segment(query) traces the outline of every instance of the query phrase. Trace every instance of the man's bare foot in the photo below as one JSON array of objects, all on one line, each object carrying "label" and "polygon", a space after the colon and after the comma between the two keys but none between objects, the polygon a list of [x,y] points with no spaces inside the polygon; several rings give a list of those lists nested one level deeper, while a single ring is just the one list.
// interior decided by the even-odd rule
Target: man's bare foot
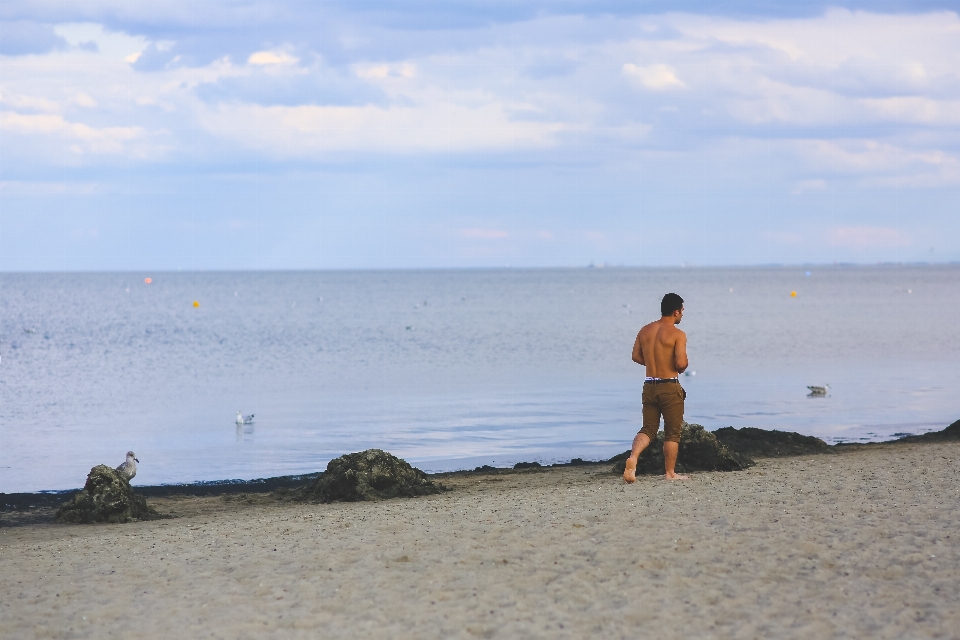
[{"label": "man's bare foot", "polygon": [[671,474],[665,474],[665,478],[669,480],[689,480],[689,476],[673,473]]},{"label": "man's bare foot", "polygon": [[625,465],[625,470],[623,475],[623,479],[628,483],[634,483],[636,480],[636,471],[637,461],[627,458]]}]

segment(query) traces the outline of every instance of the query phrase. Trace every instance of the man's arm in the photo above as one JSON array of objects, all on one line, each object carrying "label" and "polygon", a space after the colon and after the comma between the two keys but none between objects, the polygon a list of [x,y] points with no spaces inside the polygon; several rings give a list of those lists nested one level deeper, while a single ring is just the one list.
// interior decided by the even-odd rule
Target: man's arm
[{"label": "man's arm", "polygon": [[676,341],[674,353],[675,357],[676,369],[679,373],[683,373],[688,366],[688,359],[686,351],[686,344],[687,340],[686,335],[683,331],[678,330],[679,334]]},{"label": "man's arm", "polygon": [[640,340],[640,333],[638,333],[633,349],[632,354],[632,360],[636,363],[645,366],[645,362],[643,356]]}]

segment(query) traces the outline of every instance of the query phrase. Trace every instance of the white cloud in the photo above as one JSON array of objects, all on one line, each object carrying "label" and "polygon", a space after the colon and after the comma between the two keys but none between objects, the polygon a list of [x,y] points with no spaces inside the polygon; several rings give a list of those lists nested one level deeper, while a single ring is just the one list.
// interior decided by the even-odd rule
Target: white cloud
[{"label": "white cloud", "polygon": [[356,69],[356,73],[359,77],[370,80],[380,80],[390,78],[413,78],[416,74],[417,69],[415,65],[410,63],[402,63],[399,64],[357,65]]},{"label": "white cloud", "polygon": [[13,94],[7,91],[3,91],[0,95],[0,104],[9,107],[20,110],[24,110],[37,111],[49,113],[58,113],[61,109],[60,104],[53,100],[47,98]]},{"label": "white cloud", "polygon": [[75,105],[86,108],[93,108],[97,107],[97,102],[90,96],[84,93],[80,92],[73,97],[72,101]]},{"label": "white cloud", "polygon": [[281,51],[259,51],[250,55],[248,59],[248,64],[261,66],[270,65],[293,65],[297,63],[299,59]]},{"label": "white cloud", "polygon": [[897,229],[888,227],[853,226],[831,228],[826,235],[829,243],[835,246],[858,249],[904,247],[912,245],[913,241],[909,234]]},{"label": "white cloud", "polygon": [[416,107],[340,106],[297,106],[223,105],[201,112],[199,121],[212,133],[275,157],[319,158],[324,154],[341,151],[370,151],[394,153],[445,152],[530,148],[551,146],[556,143],[555,135],[565,129],[562,123],[511,120],[507,112],[508,105],[494,103],[473,107],[442,101]]},{"label": "white cloud", "polygon": [[658,64],[642,67],[632,63],[625,63],[622,68],[625,75],[649,89],[657,91],[686,88],[686,84],[677,77],[675,69],[666,64]]},{"label": "white cloud", "polygon": [[874,140],[848,140],[832,140],[802,141],[797,144],[810,166],[822,171],[851,176],[861,176],[872,181],[873,185],[879,185],[878,180],[897,179],[901,186],[908,186],[911,181],[917,186],[924,182],[928,186],[935,184],[960,184],[960,158],[935,148],[912,149]]},{"label": "white cloud", "polygon": [[960,99],[951,100],[935,99],[922,96],[897,96],[893,97],[873,99],[867,98],[860,101],[865,111],[878,119],[901,124],[917,124],[947,126],[955,126],[960,125]]},{"label": "white cloud", "polygon": [[0,112],[0,130],[6,134],[14,134],[40,136],[55,136],[73,144],[67,148],[75,153],[142,155],[142,147],[134,147],[130,143],[145,137],[146,131],[139,127],[113,127],[95,128],[82,123],[70,122],[60,115],[48,114],[22,114],[10,111]]},{"label": "white cloud", "polygon": [[141,36],[132,36],[126,33],[107,29],[104,25],[93,23],[67,23],[54,26],[54,32],[76,48],[89,43],[95,43],[97,47],[97,52],[73,52],[82,55],[86,55],[88,59],[95,56],[116,60],[127,60],[127,62],[135,62],[137,58],[150,42],[148,38]]}]

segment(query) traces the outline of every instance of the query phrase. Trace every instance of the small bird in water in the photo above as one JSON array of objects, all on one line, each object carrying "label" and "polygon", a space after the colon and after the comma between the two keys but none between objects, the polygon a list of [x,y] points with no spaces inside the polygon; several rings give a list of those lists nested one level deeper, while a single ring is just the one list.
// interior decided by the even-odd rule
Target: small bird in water
[{"label": "small bird in water", "polygon": [[128,480],[132,480],[135,476],[137,472],[137,464],[139,461],[136,457],[134,451],[128,451],[126,455],[126,461],[117,467],[116,470],[118,472]]},{"label": "small bird in water", "polygon": [[239,409],[237,412],[235,421],[237,425],[248,424],[252,424],[254,420],[254,413],[247,416],[243,416]]},{"label": "small bird in water", "polygon": [[821,386],[810,386],[806,387],[810,390],[808,397],[823,397],[827,395],[830,386],[825,384]]}]

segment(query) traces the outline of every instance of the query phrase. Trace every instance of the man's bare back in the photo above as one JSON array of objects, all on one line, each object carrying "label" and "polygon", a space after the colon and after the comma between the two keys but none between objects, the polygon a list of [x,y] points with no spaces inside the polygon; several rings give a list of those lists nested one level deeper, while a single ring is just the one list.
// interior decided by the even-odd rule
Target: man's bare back
[{"label": "man's bare back", "polygon": [[688,360],[686,352],[686,334],[675,326],[682,320],[682,308],[677,314],[663,317],[644,326],[638,333],[633,350],[633,361],[646,367],[646,378],[677,378],[688,366]]}]

